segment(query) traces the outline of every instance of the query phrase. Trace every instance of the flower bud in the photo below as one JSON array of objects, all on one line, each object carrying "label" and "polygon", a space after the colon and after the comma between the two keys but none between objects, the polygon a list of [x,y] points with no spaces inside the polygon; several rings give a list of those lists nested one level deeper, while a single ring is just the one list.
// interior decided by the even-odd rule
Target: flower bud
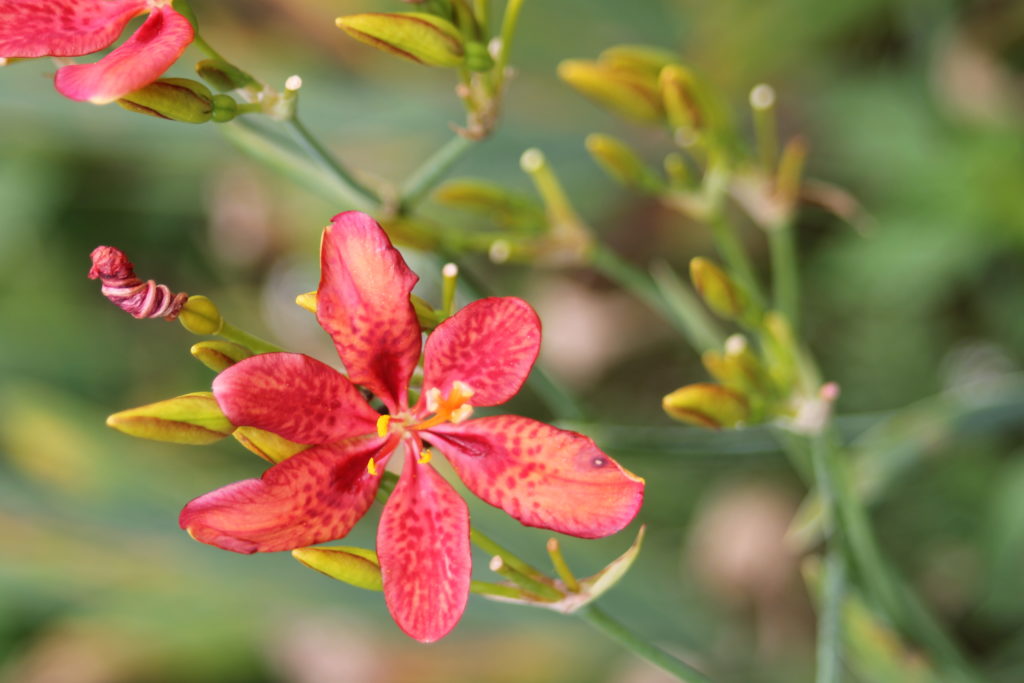
[{"label": "flower bud", "polygon": [[217,90],[221,92],[227,92],[255,84],[255,80],[243,71],[231,64],[221,59],[204,59],[196,64],[195,69],[198,75]]},{"label": "flower bud", "polygon": [[502,227],[517,231],[538,233],[544,227],[545,217],[543,209],[533,200],[526,196],[511,192],[497,184],[475,179],[456,179],[444,183],[433,193],[433,199],[440,204],[483,214]]},{"label": "flower bud", "polygon": [[193,356],[209,368],[218,373],[240,361],[255,355],[250,349],[232,342],[217,340],[198,342],[192,346],[190,351]]},{"label": "flower bud", "polygon": [[701,106],[696,83],[692,72],[682,65],[674,64],[662,69],[658,79],[667,119],[672,128],[688,130],[700,130],[705,124],[705,115]]},{"label": "flower bud", "polygon": [[776,311],[768,311],[763,317],[761,338],[767,363],[768,373],[781,392],[785,394],[791,391],[798,375],[798,345],[792,329],[786,317]]},{"label": "flower bud", "polygon": [[211,119],[214,109],[213,96],[210,90],[203,84],[189,79],[173,78],[165,78],[130,93],[117,100],[118,104],[127,110],[166,119],[195,124],[204,123]]},{"label": "flower bud", "polygon": [[640,69],[621,67],[585,60],[563,60],[558,67],[558,74],[561,79],[581,93],[623,117],[643,123],[659,124],[664,120],[664,111],[656,77]]},{"label": "flower bud", "polygon": [[379,591],[383,590],[379,561],[374,551],[355,547],[309,547],[292,550],[292,556],[306,566],[330,577],[364,589]]},{"label": "flower bud", "polygon": [[660,177],[648,166],[640,158],[627,144],[611,136],[600,134],[591,134],[586,138],[585,145],[592,158],[614,179],[626,186],[655,194],[660,193],[664,188],[664,184]]},{"label": "flower bud", "polygon": [[357,40],[412,61],[432,66],[445,67],[454,67],[464,65],[466,52],[461,33],[455,25],[440,17],[428,13],[409,12],[405,13],[367,13],[336,18],[336,25]]},{"label": "flower bud", "polygon": [[126,434],[146,439],[192,445],[203,445],[216,442],[234,431],[235,427],[223,414],[212,394],[208,392],[197,392],[119,412],[108,417],[107,425]]},{"label": "flower bud", "polygon": [[281,462],[310,447],[309,445],[295,443],[271,432],[248,426],[237,427],[233,434],[236,440],[246,448],[260,457],[274,464]]},{"label": "flower bud", "polygon": [[664,397],[662,403],[664,411],[671,417],[681,421],[712,429],[730,428],[738,426],[746,420],[749,413],[748,402],[742,394],[717,384],[707,383],[698,383],[682,387]]},{"label": "flower bud", "polygon": [[749,298],[740,286],[732,280],[726,272],[708,259],[697,257],[690,261],[690,276],[695,289],[709,308],[722,317],[742,322],[748,325],[756,324],[758,317],[757,312]]},{"label": "flower bud", "polygon": [[211,117],[214,122],[219,123],[227,122],[232,120],[237,116],[238,110],[238,104],[232,97],[222,94],[213,95],[213,101],[214,109]]},{"label": "flower bud", "polygon": [[110,246],[98,246],[90,254],[92,265],[88,274],[89,279],[101,279],[101,293],[113,303],[137,319],[161,317],[168,321],[176,319],[189,296],[183,292],[174,295],[166,285],[158,284],[153,280],[143,281],[135,275],[133,264],[122,251]]},{"label": "flower bud", "polygon": [[466,67],[472,71],[481,72],[487,71],[494,67],[494,60],[488,50],[486,45],[478,41],[469,41],[465,43],[465,61]]},{"label": "flower bud", "polygon": [[616,45],[603,50],[599,56],[599,61],[607,65],[645,71],[656,77],[664,67],[677,61],[678,57],[674,52],[661,48],[643,45]]},{"label": "flower bud", "polygon": [[304,293],[296,296],[295,301],[296,305],[311,313],[316,313],[317,309],[317,291],[313,291]]},{"label": "flower bud", "polygon": [[180,312],[178,318],[183,327],[194,334],[201,335],[214,335],[219,333],[223,326],[223,319],[216,305],[207,297],[200,295],[190,296]]}]

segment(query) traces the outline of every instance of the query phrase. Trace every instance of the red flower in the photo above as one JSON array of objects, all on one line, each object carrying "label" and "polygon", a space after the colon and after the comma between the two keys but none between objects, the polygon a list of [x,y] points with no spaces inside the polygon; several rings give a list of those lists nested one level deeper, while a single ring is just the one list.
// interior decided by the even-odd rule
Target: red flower
[{"label": "red flower", "polygon": [[[471,304],[437,327],[425,344],[423,392],[414,406],[409,405],[408,384],[420,357],[421,331],[408,297],[417,280],[379,226],[366,214],[347,212],[335,217],[323,236],[317,313],[320,324],[332,336],[349,378],[307,356],[288,353],[263,354],[243,361],[220,373],[212,387],[218,402],[233,424],[260,428],[312,447],[270,468],[261,478],[241,481],[195,499],[184,508],[179,523],[197,540],[242,553],[288,550],[343,537],[372,504],[381,478],[376,474],[401,444],[406,455],[400,478],[384,509],[376,541],[387,605],[401,629],[425,643],[443,637],[459,620],[468,597],[471,568],[468,510],[464,501],[428,462],[424,440],[444,454],[466,486],[486,502],[501,508],[523,523],[589,539],[617,532],[631,521],[641,506],[644,482],[618,465],[587,437],[523,417],[498,416],[467,420],[473,408],[504,403],[520,389],[538,353],[541,327],[532,307],[518,298],[487,298]],[[354,385],[366,386],[385,404],[388,413],[379,416]]]},{"label": "red flower", "polygon": [[171,8],[171,0],[0,0],[0,58],[69,57],[92,54],[113,44],[131,19],[149,11],[149,16],[139,29],[122,45],[95,63],[67,65],[57,71],[55,82],[57,90],[71,99],[104,105],[157,80],[182,53],[193,38],[193,28],[186,18]]}]

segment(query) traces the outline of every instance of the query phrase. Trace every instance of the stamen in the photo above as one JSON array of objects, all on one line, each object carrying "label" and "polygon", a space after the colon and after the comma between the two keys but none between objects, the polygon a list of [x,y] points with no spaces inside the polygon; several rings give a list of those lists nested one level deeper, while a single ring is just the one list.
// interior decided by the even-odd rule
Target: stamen
[{"label": "stamen", "polygon": [[432,454],[430,450],[426,449],[420,453],[420,456],[418,460],[418,464],[426,464],[430,462],[432,458]]},{"label": "stamen", "polygon": [[438,412],[441,402],[442,395],[440,389],[436,387],[431,387],[426,394],[426,403],[427,409],[430,413],[434,413]]},{"label": "stamen", "polygon": [[371,476],[377,476],[378,472],[376,466],[375,460],[372,458],[370,458],[367,464],[367,470]]},{"label": "stamen", "polygon": [[466,420],[473,414],[473,407],[468,404],[464,404],[451,413],[450,422],[457,424]]},{"label": "stamen", "polygon": [[426,402],[427,410],[434,415],[425,421],[413,427],[420,430],[429,428],[447,422],[457,423],[465,420],[473,413],[473,408],[468,402],[474,392],[469,385],[461,381],[456,380],[452,384],[451,388],[447,396],[442,396],[440,389],[436,387],[430,388],[426,394]]},{"label": "stamen", "polygon": [[376,425],[377,433],[379,437],[383,438],[388,432],[389,425],[391,418],[390,414],[379,415]]}]

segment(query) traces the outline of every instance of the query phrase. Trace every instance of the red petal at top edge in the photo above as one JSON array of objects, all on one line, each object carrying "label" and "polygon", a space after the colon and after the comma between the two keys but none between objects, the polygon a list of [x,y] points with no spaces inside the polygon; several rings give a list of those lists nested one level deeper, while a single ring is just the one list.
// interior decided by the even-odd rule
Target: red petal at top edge
[{"label": "red petal at top edge", "polygon": [[408,383],[419,357],[421,338],[420,328],[409,298],[417,277],[407,266],[380,226],[367,214],[351,211],[336,215],[324,233],[321,251],[321,279],[317,297],[317,316],[321,325],[331,336],[352,381],[368,388],[383,399],[392,413],[406,409]]},{"label": "red petal at top edge", "polygon": [[337,371],[321,362],[302,354],[286,353],[267,353],[246,359],[222,371],[213,381],[213,392],[223,412],[233,424],[267,430],[294,442],[305,444],[321,444],[361,435],[374,434],[378,415],[367,403],[355,386]]},{"label": "red petal at top edge", "polygon": [[459,424],[445,424],[432,428],[424,436],[446,456],[469,489],[483,500],[504,510],[524,524],[585,538],[603,537],[619,531],[632,521],[642,505],[645,480],[627,471],[585,436],[520,416],[496,416],[472,420]]},{"label": "red petal at top edge", "polygon": [[524,383],[538,354],[541,342],[540,321],[531,306],[517,297],[483,299],[472,303],[441,324],[428,336],[424,353],[424,397],[430,388],[437,387],[446,395],[454,381],[462,381],[471,387],[474,392],[468,403],[475,406],[490,406],[503,403],[516,394]]},{"label": "red petal at top edge", "polygon": [[386,603],[398,626],[411,637],[422,642],[433,642],[445,636],[460,619],[468,599],[472,566],[469,539],[469,516],[466,504],[445,480],[429,465],[420,465],[413,456],[407,458],[401,478],[387,502],[378,527],[377,545]]},{"label": "red petal at top edge", "polygon": [[145,12],[148,8],[146,0],[0,0],[0,57],[15,57],[26,58],[46,56],[79,56],[89,54],[107,47],[115,41],[131,19]]},{"label": "red petal at top edge", "polygon": [[268,469],[261,478],[239,481],[194,499],[182,511],[179,522],[196,540],[239,553],[270,552],[294,549],[343,537],[365,513],[374,500],[381,478],[367,472],[368,459],[381,449],[382,440],[375,437],[335,443],[306,450]]},{"label": "red petal at top edge", "polygon": [[129,40],[97,62],[90,64],[77,64],[64,67],[57,72],[55,82],[57,90],[71,99],[99,104],[109,103],[158,79],[179,57],[193,38],[193,28],[186,18],[169,7],[161,7],[153,12]]}]

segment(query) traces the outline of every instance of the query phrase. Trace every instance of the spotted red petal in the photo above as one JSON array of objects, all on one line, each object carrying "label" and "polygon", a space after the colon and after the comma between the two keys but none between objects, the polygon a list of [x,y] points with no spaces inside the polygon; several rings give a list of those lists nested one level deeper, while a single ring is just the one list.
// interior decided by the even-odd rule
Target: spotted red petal
[{"label": "spotted red petal", "polygon": [[286,353],[267,353],[246,359],[222,371],[213,382],[213,392],[221,409],[231,422],[238,426],[250,426],[272,432],[291,441],[304,444],[322,444],[356,436],[374,433],[378,414],[368,404],[354,385],[340,373],[323,363],[302,354]]},{"label": "spotted red petal", "polygon": [[424,392],[436,386],[446,395],[454,381],[462,381],[471,387],[474,393],[469,402],[476,406],[490,406],[503,403],[517,393],[526,379],[539,351],[541,340],[540,321],[530,305],[517,297],[483,299],[472,303],[438,326],[427,339],[424,355]]},{"label": "spotted red petal", "polygon": [[57,72],[55,82],[57,90],[71,99],[101,104],[112,102],[157,80],[179,57],[193,38],[193,28],[186,18],[169,7],[162,7],[153,11],[144,23],[126,42],[97,62],[90,64],[77,64],[64,67]]},{"label": "spotted red petal", "polygon": [[147,0],[0,0],[0,57],[13,57],[26,58],[46,56],[81,56],[106,48],[114,42],[132,18],[148,10]]},{"label": "spotted red petal", "polygon": [[381,440],[374,437],[320,446],[302,452],[267,470],[260,479],[243,480],[206,494],[188,503],[181,513],[179,522],[196,540],[239,553],[283,551],[344,537],[372,504],[380,479],[367,471],[368,459],[381,449]]},{"label": "spotted red petal", "polygon": [[471,570],[468,511],[465,503],[445,480],[430,466],[419,464],[409,456],[399,481],[384,509],[378,531],[378,551],[387,606],[399,627],[410,636],[422,642],[433,642],[447,634],[457,623],[463,612],[468,598]]},{"label": "spotted red petal", "polygon": [[430,429],[427,438],[449,459],[468,488],[485,501],[502,509],[526,525],[540,527],[584,538],[602,537],[619,531],[635,517],[642,504],[644,480],[627,471],[597,447],[592,440],[582,435],[519,416],[497,416],[478,419],[459,424],[446,424]]},{"label": "spotted red petal", "polygon": [[381,227],[367,214],[351,211],[335,215],[323,236],[321,259],[322,274],[317,296],[317,317],[322,327],[331,335],[352,381],[368,388],[383,399],[393,413],[407,407],[407,385],[419,358],[421,331],[409,297],[418,278],[406,265],[401,255],[391,244]]}]

